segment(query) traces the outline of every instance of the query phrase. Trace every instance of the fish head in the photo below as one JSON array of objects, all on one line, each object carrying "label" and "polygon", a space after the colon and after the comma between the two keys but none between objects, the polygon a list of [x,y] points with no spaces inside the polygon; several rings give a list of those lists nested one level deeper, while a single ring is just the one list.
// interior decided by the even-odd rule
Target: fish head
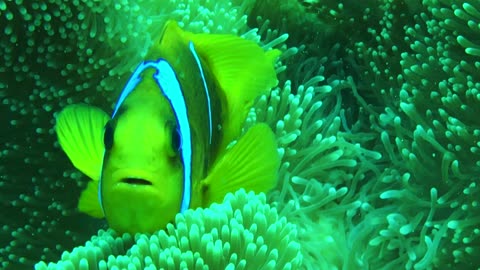
[{"label": "fish head", "polygon": [[174,115],[167,99],[162,95],[153,79],[152,70],[145,70],[139,83],[123,102],[114,116],[106,125],[104,131],[105,152],[101,179],[100,196],[102,207],[110,227],[121,232],[150,232],[163,227],[174,218],[175,214],[179,212],[181,202],[183,169],[178,150],[180,140]]}]

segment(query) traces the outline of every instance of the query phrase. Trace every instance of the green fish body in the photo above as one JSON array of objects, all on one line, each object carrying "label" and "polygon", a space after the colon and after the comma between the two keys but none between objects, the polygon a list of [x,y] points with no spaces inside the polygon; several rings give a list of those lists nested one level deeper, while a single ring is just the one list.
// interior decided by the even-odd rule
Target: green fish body
[{"label": "green fish body", "polygon": [[[275,50],[265,51],[253,42],[231,35],[195,34],[184,31],[173,21],[168,21],[159,39],[150,50],[145,61],[138,66],[122,91],[111,116],[96,107],[82,104],[69,105],[57,115],[56,131],[60,145],[75,167],[92,179],[82,193],[78,205],[79,210],[97,218],[105,217],[110,227],[120,232],[151,232],[160,229],[173,220],[176,214],[190,208],[206,207],[212,203],[221,201],[226,193],[242,188],[259,192],[267,191],[276,185],[279,160],[274,134],[266,124],[256,124],[241,137],[241,128],[249,110],[257,96],[268,92],[277,82],[273,63],[280,53]],[[232,140],[239,140],[232,148],[226,148]]]}]

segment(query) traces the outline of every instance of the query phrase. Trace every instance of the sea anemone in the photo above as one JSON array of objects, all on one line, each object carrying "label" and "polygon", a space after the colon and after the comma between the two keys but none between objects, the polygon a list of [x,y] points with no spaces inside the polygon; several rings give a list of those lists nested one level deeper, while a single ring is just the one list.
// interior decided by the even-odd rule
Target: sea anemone
[{"label": "sea anemone", "polygon": [[[336,251],[344,251],[344,261],[328,267],[430,269],[434,267],[459,267],[470,268],[480,263],[473,257],[480,247],[479,236],[478,175],[480,165],[478,161],[479,121],[474,116],[478,114],[478,40],[479,7],[477,2],[447,1],[381,1],[377,4],[325,1],[298,1],[306,3],[303,20],[311,20],[312,10],[319,16],[318,20],[327,26],[319,29],[327,37],[330,29],[343,29],[334,40],[341,40],[347,34],[348,40],[334,44],[332,48],[312,43],[304,45],[317,48],[315,60],[303,59],[302,63],[322,62],[318,73],[327,79],[318,81],[324,86],[344,85],[338,93],[330,91],[320,99],[323,105],[337,101],[338,111],[316,115],[320,121],[338,118],[342,124],[334,134],[337,142],[340,137],[376,152],[381,159],[368,163],[358,161],[353,170],[371,168],[362,181],[345,184],[356,191],[346,193],[350,200],[342,200],[340,204],[355,201],[360,208],[349,212],[362,216],[332,223],[344,232],[346,244],[339,240]],[[303,141],[302,136],[312,129],[312,134],[318,134],[313,123],[309,122],[307,132],[296,129],[278,134],[292,141]],[[289,123],[300,125],[301,121],[291,116],[296,112],[276,115],[275,109],[269,108],[264,110],[273,127],[278,123],[280,127],[287,126],[283,121],[274,121],[286,114],[295,119]],[[292,83],[302,92],[301,84],[314,76],[318,68],[311,65],[307,68],[297,67],[300,83]],[[311,171],[319,174],[293,181],[313,185],[315,179],[321,183],[326,183],[320,165],[318,170],[303,168],[295,172]],[[323,155],[312,161],[307,158],[312,156],[301,156],[310,161],[285,162],[293,172],[296,164],[335,164],[335,162],[317,162]],[[299,148],[305,152],[319,150],[310,146],[308,136]],[[298,104],[292,97],[284,98],[284,108]],[[276,16],[265,9],[262,17]],[[298,196],[299,192],[285,191],[283,194]],[[286,1],[285,5],[295,6],[295,1]],[[344,16],[356,9],[354,16]],[[306,116],[301,109],[297,114],[302,114],[301,120]],[[317,239],[317,250],[323,244]],[[327,207],[330,214],[336,207]],[[306,254],[304,263],[311,262]],[[291,190],[291,184],[283,186]],[[347,31],[348,27],[356,31]]]},{"label": "sea anemone", "polygon": [[421,5],[410,2],[385,1],[380,7],[384,12],[383,18],[368,31],[372,37],[369,42],[357,41],[351,54],[356,56],[359,66],[367,66],[361,74],[362,81],[358,83],[358,100],[370,114],[371,128],[379,133],[377,146],[389,162],[379,179],[387,185],[379,197],[395,207],[390,214],[385,213],[384,227],[370,243],[376,246],[386,246],[396,259],[389,264],[414,269],[442,268],[446,267],[467,268],[480,264],[474,255],[480,248],[478,225],[480,213],[478,202],[478,175],[480,168],[478,147],[480,122],[473,116],[478,114],[479,100],[477,96],[480,78],[476,69],[479,65],[478,56],[475,52],[478,30],[475,26],[480,22],[478,3],[473,1],[423,1]]},{"label": "sea anemone", "polygon": [[175,225],[169,224],[165,230],[161,230],[151,235],[137,234],[133,240],[128,234],[117,236],[112,230],[101,231],[82,247],[77,247],[71,252],[64,252],[61,260],[57,263],[46,264],[42,262],[36,265],[35,269],[151,269],[163,268],[168,269],[296,269],[300,266],[302,259],[299,243],[295,242],[297,231],[295,226],[282,217],[278,215],[276,209],[267,204],[265,194],[256,195],[252,192],[247,193],[242,189],[233,194],[229,193],[221,204],[214,204],[205,209],[189,210],[182,214],[178,214],[175,219]]}]

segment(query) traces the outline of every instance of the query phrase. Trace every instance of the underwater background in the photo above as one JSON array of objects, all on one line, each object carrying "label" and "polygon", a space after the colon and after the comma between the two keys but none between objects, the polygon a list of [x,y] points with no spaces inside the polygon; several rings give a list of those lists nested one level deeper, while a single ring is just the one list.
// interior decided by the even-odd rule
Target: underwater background
[{"label": "underwater background", "polygon": [[[197,0],[130,0],[14,1],[0,0],[1,51],[0,78],[0,204],[0,269],[74,269],[326,269],[480,269],[480,1],[430,0],[365,0],[361,1],[299,0]],[[282,161],[278,186],[268,194],[252,194],[241,190],[206,209],[189,210],[163,231],[150,235],[118,235],[100,221],[79,213],[75,205],[88,179],[73,167],[59,147],[54,132],[55,115],[68,104],[83,102],[95,105],[109,111],[124,84],[168,19],[177,20],[183,28],[193,32],[232,33],[257,42],[265,49],[278,48],[283,52],[277,65],[279,84],[269,95],[259,98],[246,121],[245,129],[257,122],[267,122],[275,132]]]}]

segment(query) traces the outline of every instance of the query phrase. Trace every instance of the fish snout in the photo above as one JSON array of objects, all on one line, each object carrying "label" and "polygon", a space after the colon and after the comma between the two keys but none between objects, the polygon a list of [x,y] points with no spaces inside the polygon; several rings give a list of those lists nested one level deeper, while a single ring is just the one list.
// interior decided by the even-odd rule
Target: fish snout
[{"label": "fish snout", "polygon": [[172,181],[159,181],[164,179],[158,175],[164,175],[157,171],[153,171],[142,169],[131,168],[118,170],[105,176],[105,180],[102,184],[102,202],[105,215],[110,227],[119,232],[128,232],[133,234],[139,232],[145,232],[152,233],[159,229],[165,228],[166,224],[172,221],[180,209],[180,196],[181,186]]}]

